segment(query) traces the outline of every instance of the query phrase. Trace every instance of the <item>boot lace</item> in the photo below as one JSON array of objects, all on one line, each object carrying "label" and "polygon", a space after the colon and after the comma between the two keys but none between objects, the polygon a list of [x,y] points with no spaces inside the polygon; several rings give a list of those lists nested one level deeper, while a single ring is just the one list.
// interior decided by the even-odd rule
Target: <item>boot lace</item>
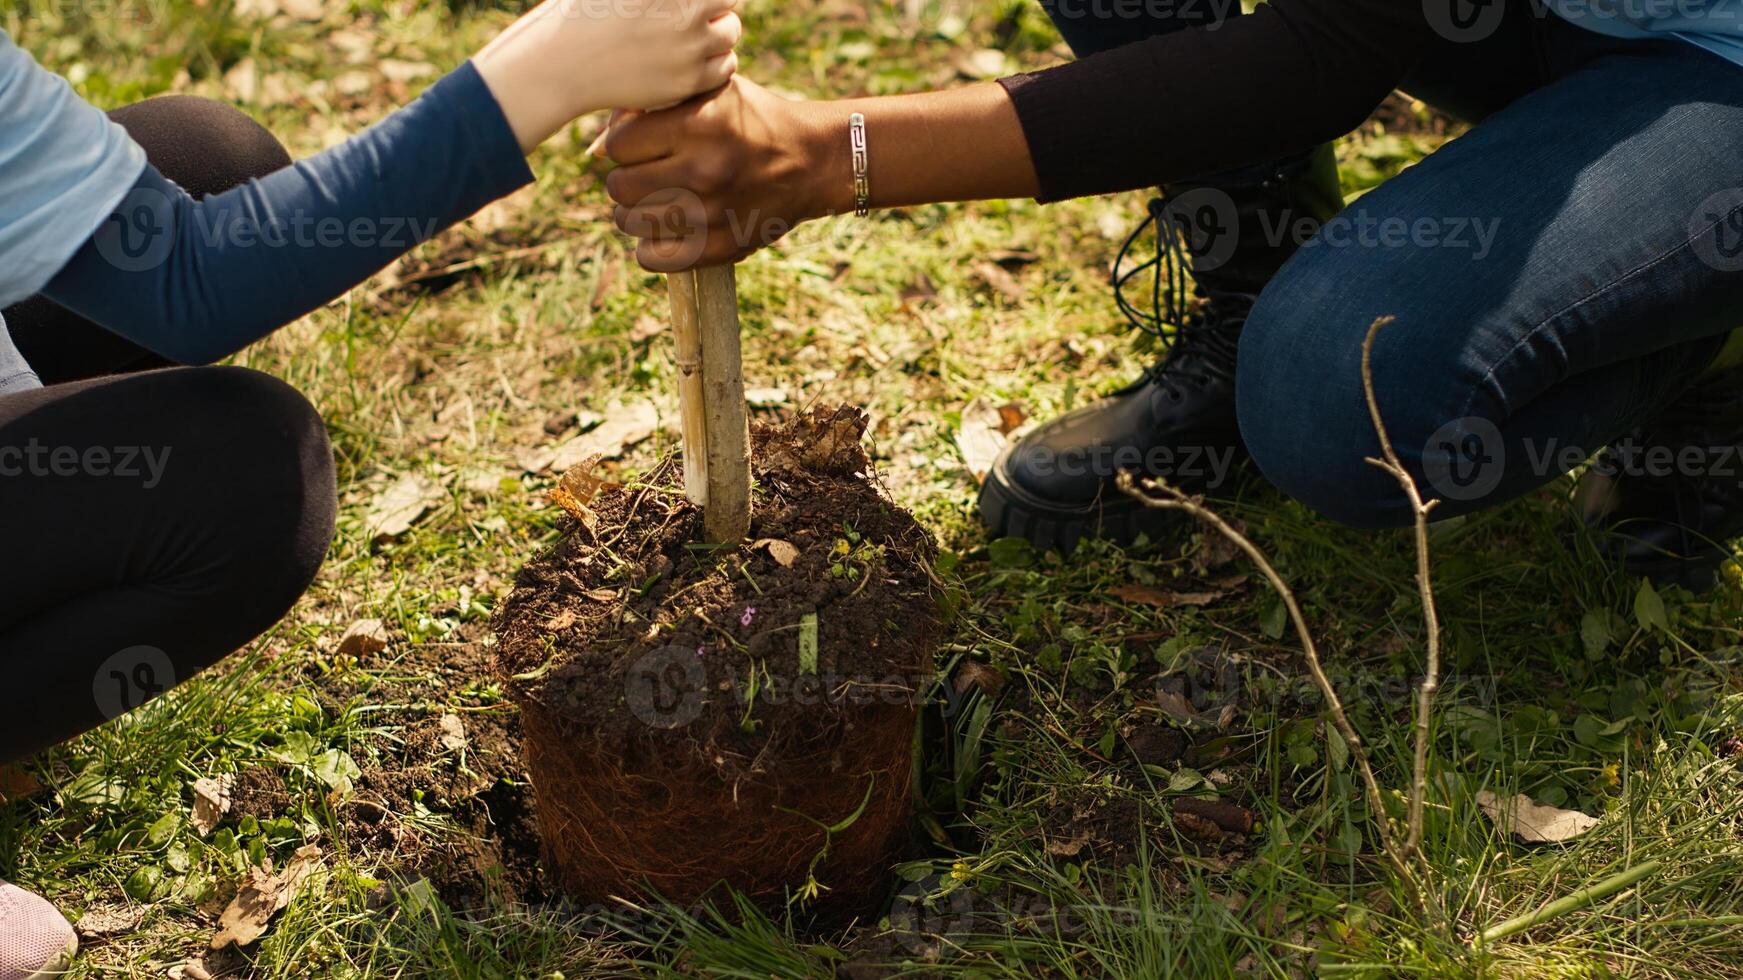
[{"label": "boot lace", "polygon": [[[1163,357],[1145,369],[1144,377],[1177,394],[1180,381],[1207,384],[1217,376],[1231,377],[1234,367],[1239,330],[1256,299],[1253,295],[1211,288],[1199,280],[1192,265],[1185,230],[1178,225],[1169,211],[1170,198],[1165,194],[1148,201],[1146,216],[1122,242],[1110,277],[1118,309],[1135,328],[1154,337],[1163,348]],[[1155,252],[1146,260],[1128,267],[1127,259],[1145,239],[1147,233],[1153,233]],[[1147,286],[1147,310],[1131,300],[1127,289],[1144,290]],[[1199,307],[1191,303],[1194,295],[1206,301]]]}]

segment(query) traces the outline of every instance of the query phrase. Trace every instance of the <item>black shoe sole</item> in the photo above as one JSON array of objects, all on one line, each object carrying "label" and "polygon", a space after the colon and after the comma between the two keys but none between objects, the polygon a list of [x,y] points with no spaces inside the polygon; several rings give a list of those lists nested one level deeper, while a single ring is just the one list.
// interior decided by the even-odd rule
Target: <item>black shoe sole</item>
[{"label": "black shoe sole", "polygon": [[993,537],[1017,537],[1026,539],[1039,550],[1055,549],[1068,556],[1084,538],[1100,538],[1128,546],[1142,534],[1154,540],[1179,532],[1189,521],[1181,512],[1148,508],[1108,484],[1105,497],[1086,506],[1074,508],[1028,494],[1005,477],[1005,466],[1010,450],[1005,451],[992,466],[980,488],[978,503],[980,518]]}]

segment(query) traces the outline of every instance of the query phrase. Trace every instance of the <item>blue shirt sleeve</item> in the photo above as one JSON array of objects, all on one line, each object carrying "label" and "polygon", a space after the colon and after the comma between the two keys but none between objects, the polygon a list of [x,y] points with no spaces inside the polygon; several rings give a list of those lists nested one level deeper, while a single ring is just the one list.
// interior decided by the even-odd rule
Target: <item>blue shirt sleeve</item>
[{"label": "blue shirt sleeve", "polygon": [[151,351],[182,364],[208,363],[229,355],[298,317],[329,302],[423,241],[533,178],[497,101],[469,61],[431,87],[418,100],[346,142],[259,180],[198,201],[150,167],[92,237],[42,291],[51,299]]},{"label": "blue shirt sleeve", "polygon": [[145,153],[119,125],[77,95],[66,80],[40,66],[0,28],[0,306],[8,306],[40,291],[120,202],[146,166]]}]

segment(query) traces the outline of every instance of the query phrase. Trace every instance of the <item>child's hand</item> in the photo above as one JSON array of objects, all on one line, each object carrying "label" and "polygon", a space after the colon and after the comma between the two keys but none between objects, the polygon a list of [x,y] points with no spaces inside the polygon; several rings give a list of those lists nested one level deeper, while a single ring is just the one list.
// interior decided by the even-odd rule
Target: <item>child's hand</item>
[{"label": "child's hand", "polygon": [[723,85],[735,73],[737,62],[733,49],[743,31],[732,0],[545,0],[485,47],[473,61],[498,101],[523,148],[528,151],[575,117],[603,108],[645,108],[671,104]]}]

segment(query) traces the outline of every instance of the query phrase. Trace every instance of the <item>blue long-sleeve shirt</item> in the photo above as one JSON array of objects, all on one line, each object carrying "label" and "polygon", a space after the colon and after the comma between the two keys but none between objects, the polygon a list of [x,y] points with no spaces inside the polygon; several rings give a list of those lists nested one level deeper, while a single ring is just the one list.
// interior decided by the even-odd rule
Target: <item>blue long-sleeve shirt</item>
[{"label": "blue long-sleeve shirt", "polygon": [[[228,355],[343,293],[420,242],[531,180],[531,174],[498,104],[470,62],[447,75],[413,103],[348,141],[261,179],[198,201],[151,168],[127,134],[0,34],[0,306],[37,292],[155,353],[181,363],[206,363]],[[0,331],[0,390],[36,383],[9,340]]]}]

